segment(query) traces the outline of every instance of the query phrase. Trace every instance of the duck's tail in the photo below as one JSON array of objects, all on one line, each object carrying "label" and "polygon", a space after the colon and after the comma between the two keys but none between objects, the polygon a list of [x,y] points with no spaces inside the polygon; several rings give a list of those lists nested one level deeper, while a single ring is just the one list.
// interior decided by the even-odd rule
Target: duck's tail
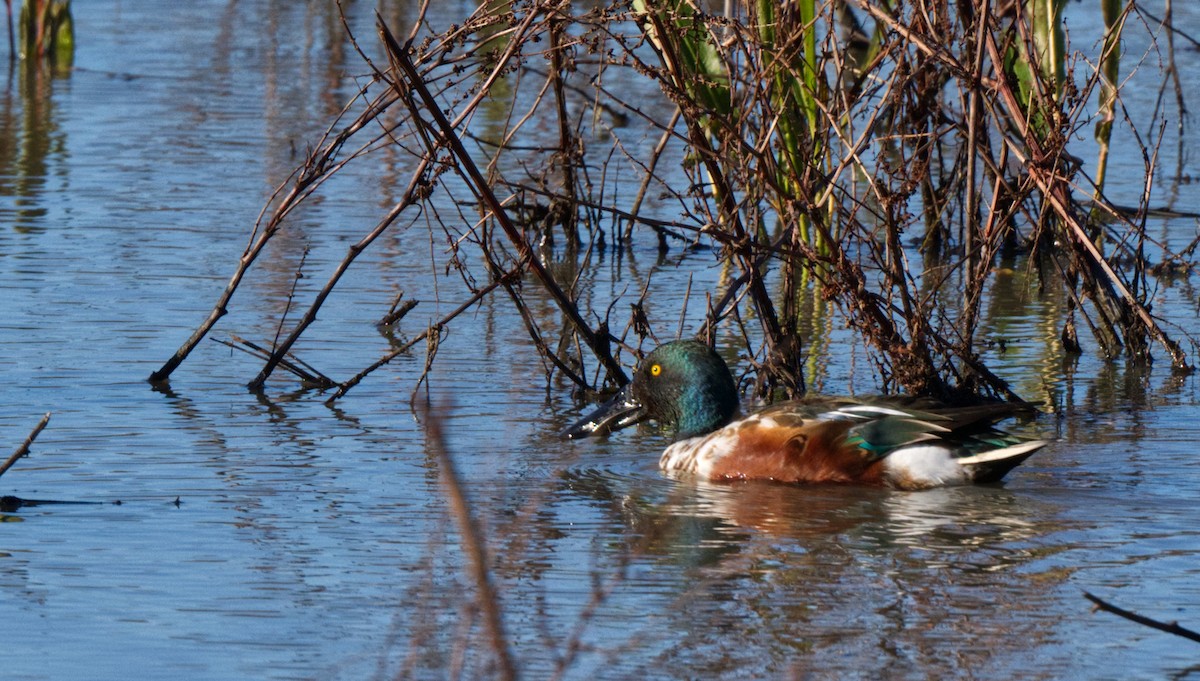
[{"label": "duck's tail", "polygon": [[987,483],[998,482],[1011,470],[1048,443],[1040,440],[1027,441],[969,456],[957,458],[956,463],[965,467],[972,482],[977,483]]}]

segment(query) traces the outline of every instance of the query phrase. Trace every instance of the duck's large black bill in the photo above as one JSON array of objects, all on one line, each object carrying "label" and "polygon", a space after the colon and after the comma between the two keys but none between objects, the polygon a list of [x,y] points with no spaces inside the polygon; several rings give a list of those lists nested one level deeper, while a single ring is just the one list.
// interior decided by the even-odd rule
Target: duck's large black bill
[{"label": "duck's large black bill", "polygon": [[635,424],[647,418],[642,404],[633,396],[631,386],[627,384],[611,399],[578,421],[562,432],[562,438],[575,439],[606,434]]}]

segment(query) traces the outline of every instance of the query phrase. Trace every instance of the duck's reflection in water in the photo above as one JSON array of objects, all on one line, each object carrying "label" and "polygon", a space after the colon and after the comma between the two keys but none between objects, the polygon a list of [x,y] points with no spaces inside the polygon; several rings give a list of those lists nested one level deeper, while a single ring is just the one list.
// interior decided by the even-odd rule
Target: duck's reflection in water
[{"label": "duck's reflection in water", "polygon": [[[1023,542],[1056,530],[1055,523],[1046,521],[1058,515],[1053,503],[1039,500],[1034,494],[1011,491],[999,486],[962,486],[910,492],[850,485],[803,486],[756,481],[725,483],[703,481],[687,475],[671,476],[652,483],[591,470],[566,472],[564,478],[569,489],[605,503],[610,512],[619,515],[627,531],[628,546],[636,553],[689,556],[703,565],[731,554],[742,553],[764,544],[801,554],[854,551],[872,554],[904,548],[923,553],[927,566],[954,566],[996,569],[1012,562],[1000,558],[1009,553],[1014,561],[1029,553]],[[974,554],[993,556],[991,560],[961,559]]]}]

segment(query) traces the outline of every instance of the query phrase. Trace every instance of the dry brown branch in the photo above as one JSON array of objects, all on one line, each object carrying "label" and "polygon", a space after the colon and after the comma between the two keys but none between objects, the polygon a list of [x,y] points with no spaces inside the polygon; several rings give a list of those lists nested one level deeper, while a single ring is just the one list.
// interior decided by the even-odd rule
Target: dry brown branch
[{"label": "dry brown branch", "polygon": [[1166,623],[1146,617],[1113,605],[1088,592],[1083,592],[1084,597],[1094,604],[1093,611],[1100,610],[1108,612],[1142,625],[1188,639],[1200,643],[1200,633],[1183,627],[1176,622]]},{"label": "dry brown branch", "polygon": [[[339,384],[293,354],[289,353],[278,361],[279,366],[298,378],[308,387],[323,389],[332,387]],[[231,341],[213,338],[214,342],[268,361],[272,355],[272,351],[258,344],[235,335],[231,335]]]},{"label": "dry brown branch", "polygon": [[[317,313],[342,277],[361,253],[380,236],[407,210],[416,205],[427,196],[432,187],[431,174],[441,142],[431,144],[415,170],[401,199],[383,219],[365,236],[349,248],[348,252],[298,323],[281,343],[277,345],[258,375],[249,383],[250,389],[260,389],[278,364],[309,326],[316,321]],[[456,127],[470,115],[482,100],[482,93],[487,91],[485,85],[479,94],[464,109],[452,124],[447,122],[447,126]],[[389,101],[402,100],[412,112],[413,106],[408,92],[393,82]],[[494,79],[501,72],[512,55],[510,46],[509,54],[497,60],[489,79]],[[411,76],[424,84],[415,66],[409,61]],[[376,71],[377,77],[386,79],[386,74]],[[518,34],[528,28],[528,19],[526,25],[519,28]],[[383,26],[382,17],[378,25]],[[434,107],[440,115],[440,108]],[[513,44],[521,42],[514,39]]]},{"label": "dry brown branch", "polygon": [[425,174],[430,164],[429,160],[425,158],[413,174],[401,200],[392,209],[369,233],[349,248],[348,252],[325,284],[301,319],[281,343],[276,344],[259,374],[248,384],[252,390],[261,389],[267,379],[307,328],[316,320],[318,311],[341,278],[360,254],[392,225],[404,211],[417,204],[427,189],[428,179]]},{"label": "dry brown branch", "polygon": [[[741,212],[736,203],[737,193],[720,162],[720,154],[713,148],[709,137],[696,117],[685,113],[684,120],[687,127],[689,145],[698,153],[714,187],[713,193],[720,207],[720,229],[729,230],[730,237],[727,241],[748,276],[746,280],[764,332],[765,339],[773,354],[782,352],[783,332],[774,305],[759,270],[760,259],[753,254],[751,242],[741,218]],[[675,43],[671,40],[663,40],[655,44],[672,80],[670,92],[683,101],[684,83],[689,76],[681,71],[681,57],[674,51]],[[646,16],[657,36],[672,35],[658,14],[650,11]],[[791,387],[792,397],[802,393],[802,383]]]},{"label": "dry brown branch", "polygon": [[[1065,227],[1072,251],[1081,264],[1081,274],[1095,272],[1093,289],[1101,293],[1103,299],[1097,301],[1101,312],[1106,312],[1105,307],[1112,306],[1118,308],[1111,314],[1117,318],[1126,315],[1134,316],[1143,326],[1147,334],[1161,345],[1170,355],[1175,369],[1189,372],[1191,367],[1178,344],[1170,339],[1141,303],[1131,292],[1100,252],[1076,217],[1075,205],[1062,176],[1057,174],[1057,165],[1050,165],[1050,155],[1034,134],[1015,93],[1002,79],[992,85],[1003,104],[1007,115],[1018,127],[1023,139],[1015,140],[1006,136],[1003,140],[1010,152],[1024,167],[1043,195],[1050,208]],[[993,36],[989,32],[986,42],[986,48],[993,63],[998,64],[1004,61]],[[1106,325],[1111,328],[1115,326],[1116,318]],[[1017,142],[1023,142],[1028,148],[1028,152]]]},{"label": "dry brown branch", "polygon": [[[491,215],[501,227],[509,240],[543,287],[551,296],[576,331],[617,382],[624,383],[628,380],[623,369],[614,359],[608,345],[608,338],[594,333],[580,315],[576,306],[537,258],[521,231],[514,225],[455,131],[456,125],[447,120],[441,108],[433,98],[409,57],[407,50],[399,45],[381,17],[378,26],[396,73],[406,79],[404,86],[398,81],[392,84],[409,104],[411,114],[416,120],[421,113],[409,98],[415,94],[421,101],[425,113],[433,120],[435,137],[454,153],[458,164],[457,168],[465,175]],[[530,12],[525,22],[531,21],[536,12]]]},{"label": "dry brown branch", "polygon": [[47,412],[22,443],[6,461],[0,465],[0,475],[2,475],[14,465],[18,459],[28,454],[31,445],[38,435],[46,426],[51,417],[51,413]]},{"label": "dry brown branch", "polygon": [[403,293],[399,293],[388,312],[377,322],[377,326],[381,327],[385,327],[394,325],[400,321],[420,303],[416,300],[412,300],[402,301]]},{"label": "dry brown branch", "polygon": [[371,373],[409,350],[418,343],[423,341],[432,333],[438,332],[461,314],[475,305],[481,300],[509,280],[519,278],[520,267],[497,277],[491,283],[477,291],[468,299],[446,315],[406,343],[388,353],[383,357],[370,365],[351,378],[341,383],[333,395],[327,400],[327,404],[331,404],[342,397]]},{"label": "dry brown branch", "polygon": [[348,102],[326,131],[319,145],[310,152],[304,163],[273,195],[272,202],[281,194],[288,183],[292,183],[289,191],[279,202],[268,221],[263,224],[266,207],[252,230],[249,244],[241,257],[233,275],[207,318],[164,365],[150,375],[148,380],[153,383],[165,382],[228,310],[228,306],[246,273],[281,226],[286,216],[321,184],[323,180],[342,167],[363,149],[339,161],[337,157],[345,143],[395,102],[395,98],[387,95],[375,98],[355,120],[335,135],[333,131],[359,98],[367,96],[365,87],[357,97]]},{"label": "dry brown branch", "polygon": [[[995,298],[997,267],[1026,266],[1032,286],[1047,292],[1047,327],[1064,330],[1038,336],[1048,353],[1077,350],[1076,317],[1085,320],[1105,357],[1147,358],[1153,342],[1167,349],[1176,368],[1188,369],[1190,359],[1164,331],[1178,328],[1149,312],[1156,272],[1146,251],[1162,250],[1163,273],[1191,277],[1190,254],[1175,254],[1145,229],[1157,149],[1125,118],[1148,167],[1141,204],[1126,214],[1112,206],[1067,149],[1089,123],[1091,94],[1101,74],[1074,55],[1063,80],[1020,78],[1010,64],[1023,59],[1035,74],[1044,71],[1028,15],[1021,6],[989,0],[888,5],[865,2],[738,6],[719,18],[698,2],[654,3],[635,13],[622,1],[576,6],[559,0],[538,0],[522,5],[482,3],[467,19],[439,31],[423,3],[404,43],[376,18],[388,61],[376,64],[350,39],[375,77],[357,101],[373,97],[356,135],[373,138],[358,149],[407,156],[416,168],[401,199],[347,254],[293,328],[286,329],[251,386],[259,387],[288,354],[357,257],[403,214],[419,212],[429,224],[432,249],[440,237],[445,247],[444,270],[431,261],[436,292],[447,278],[458,278],[474,302],[501,286],[541,357],[547,380],[558,375],[590,389],[625,376],[614,356],[632,330],[644,339],[665,336],[658,311],[680,309],[679,333],[686,333],[686,307],[652,275],[668,262],[721,269],[710,290],[686,292],[708,301],[706,320],[693,333],[715,340],[727,329],[752,363],[756,396],[796,396],[806,388],[807,357],[824,351],[840,321],[860,340],[883,388],[957,399],[1019,397],[983,363],[977,327]],[[261,215],[248,256],[290,211],[350,158],[315,155],[280,192],[270,220]],[[446,328],[463,307],[339,386],[335,400],[379,366]],[[612,295],[589,289],[587,282],[610,252],[620,268]],[[659,262],[626,268],[656,236]],[[609,101],[612,124],[591,115]],[[681,252],[668,252],[666,236],[687,244]],[[630,83],[653,95],[626,97]],[[628,302],[628,322],[613,317]]]}]

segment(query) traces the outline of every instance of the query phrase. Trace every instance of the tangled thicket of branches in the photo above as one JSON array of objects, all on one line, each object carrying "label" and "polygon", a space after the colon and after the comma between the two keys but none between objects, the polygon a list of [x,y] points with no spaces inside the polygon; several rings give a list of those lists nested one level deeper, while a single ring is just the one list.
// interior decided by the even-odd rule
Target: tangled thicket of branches
[{"label": "tangled thicket of branches", "polygon": [[[647,336],[640,299],[622,328],[609,310],[582,309],[575,282],[554,275],[551,258],[585,261],[600,247],[615,248],[648,235],[666,248],[676,243],[709,245],[728,272],[716,290],[687,293],[709,301],[700,336],[711,339],[721,324],[738,330],[756,370],[756,392],[794,396],[804,391],[804,299],[834,300],[870,352],[884,387],[948,398],[987,395],[1018,399],[978,358],[975,332],[997,258],[1005,249],[1027,251],[1046,287],[1061,287],[1068,301],[1059,320],[1063,352],[1079,352],[1076,321],[1084,320],[1103,356],[1147,359],[1156,346],[1181,371],[1190,359],[1148,309],[1149,249],[1163,252],[1162,262],[1190,263],[1146,235],[1146,204],[1132,211],[1113,207],[1103,195],[1103,170],[1090,178],[1065,148],[1092,121],[1104,149],[1121,101],[1118,87],[1120,31],[1138,10],[1105,1],[1106,43],[1098,65],[1066,53],[1060,0],[852,0],[749,2],[726,17],[692,1],[588,3],[589,10],[564,0],[486,3],[459,25],[435,28],[423,12],[405,37],[378,21],[383,59],[359,51],[374,75],[260,217],[238,269],[207,321],[151,380],[165,380],[222,315],[243,275],[296,208],[348,163],[394,144],[417,160],[400,200],[349,252],[293,328],[260,354],[267,360],[251,387],[260,387],[278,365],[343,394],[375,369],[422,340],[435,349],[439,331],[487,295],[507,295],[548,368],[584,388],[626,379],[618,353],[630,331]],[[305,372],[289,354],[343,274],[376,238],[415,210],[434,216],[463,197],[448,198],[446,180],[473,192],[474,220],[438,225],[465,288],[460,308],[356,376],[339,383]],[[483,138],[471,123],[482,104],[507,104],[506,128]],[[554,325],[531,313],[525,297],[536,286],[562,313]],[[611,190],[618,169],[638,174],[636,193]],[[1154,170],[1154,148],[1143,146],[1148,178]],[[679,164],[664,172],[663,158],[684,159],[682,184]],[[1098,89],[1101,111],[1088,108]]]}]

